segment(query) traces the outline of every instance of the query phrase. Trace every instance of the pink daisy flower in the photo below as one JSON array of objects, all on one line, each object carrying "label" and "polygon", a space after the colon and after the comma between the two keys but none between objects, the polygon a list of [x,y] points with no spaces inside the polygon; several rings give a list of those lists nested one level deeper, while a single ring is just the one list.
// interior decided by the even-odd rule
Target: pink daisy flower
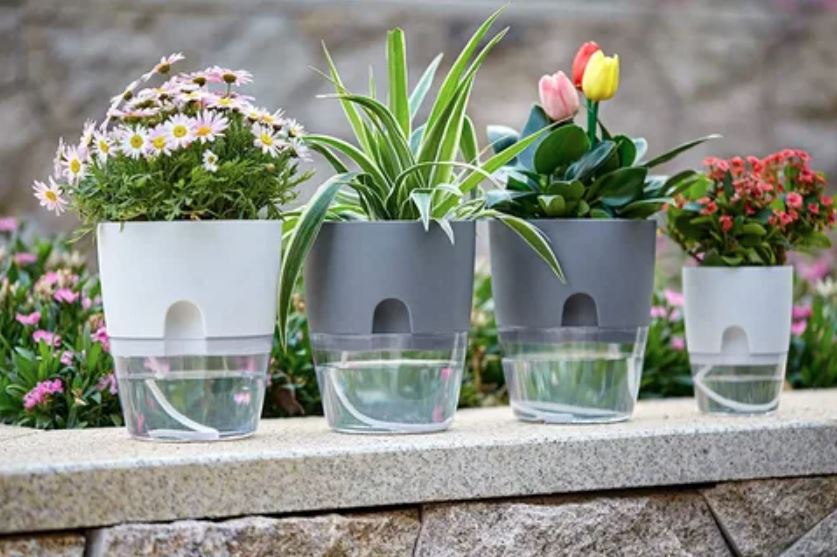
[{"label": "pink daisy flower", "polygon": [[169,144],[174,148],[184,148],[189,146],[195,139],[194,128],[195,121],[187,116],[182,114],[176,114],[163,125]]},{"label": "pink daisy flower", "polygon": [[34,311],[33,313],[27,314],[16,313],[15,319],[21,324],[25,326],[33,326],[38,324],[40,320],[41,316],[40,312]]},{"label": "pink daisy flower", "polygon": [[13,217],[4,217],[0,219],[0,232],[13,232],[17,230],[18,226],[18,220]]},{"label": "pink daisy flower", "polygon": [[64,159],[62,162],[63,174],[70,183],[77,184],[80,180],[86,176],[87,170],[87,150],[75,146],[67,148],[64,154]]},{"label": "pink daisy flower", "polygon": [[13,258],[14,262],[19,266],[24,266],[34,264],[37,260],[37,256],[34,254],[26,252],[21,252],[14,255]]},{"label": "pink daisy flower", "polygon": [[68,203],[62,196],[61,188],[50,176],[48,185],[40,181],[36,180],[33,187],[35,197],[38,199],[40,206],[48,208],[47,210],[55,212],[56,215],[60,215],[65,210]]},{"label": "pink daisy flower", "polygon": [[229,124],[228,118],[217,112],[204,110],[196,118],[193,131],[196,138],[202,143],[214,141],[216,137],[223,136],[223,132],[228,128]]},{"label": "pink daisy flower", "polygon": [[231,86],[240,86],[252,82],[253,78],[252,74],[245,70],[233,70],[217,66],[213,66],[205,71],[209,82],[212,83],[224,83]]},{"label": "pink daisy flower", "polygon": [[287,146],[286,142],[270,127],[261,125],[255,125],[251,128],[254,138],[254,145],[261,149],[262,153],[273,156],[277,156],[280,151]]},{"label": "pink daisy flower", "polygon": [[148,81],[156,74],[164,75],[169,73],[172,65],[186,58],[181,52],[177,52],[160,58],[160,62],[155,65],[151,70],[142,76],[142,81]]},{"label": "pink daisy flower", "polygon": [[32,338],[35,343],[43,341],[48,345],[55,346],[59,346],[61,343],[61,337],[58,335],[52,332],[40,329],[33,332]]},{"label": "pink daisy flower", "polygon": [[60,288],[54,293],[53,298],[57,301],[63,303],[71,304],[76,302],[80,296],[80,293],[74,292],[68,288]]},{"label": "pink daisy flower", "polygon": [[169,138],[167,132],[162,125],[158,125],[151,130],[148,136],[148,141],[147,152],[153,155],[168,155],[172,152],[169,147]]}]

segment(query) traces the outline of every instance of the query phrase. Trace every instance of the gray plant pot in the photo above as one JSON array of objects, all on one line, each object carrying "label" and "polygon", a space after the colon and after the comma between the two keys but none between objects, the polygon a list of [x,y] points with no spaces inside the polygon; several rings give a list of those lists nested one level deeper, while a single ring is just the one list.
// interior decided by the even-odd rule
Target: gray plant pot
[{"label": "gray plant pot", "polygon": [[352,222],[324,224],[307,259],[304,271],[306,306],[317,371],[327,421],[335,430],[351,432],[423,432],[445,429],[451,424],[457,403],[466,348],[472,300],[475,239],[474,222],[452,222],[455,239],[454,245],[435,223],[427,232],[419,222],[390,222]]},{"label": "gray plant pot", "polygon": [[495,221],[490,224],[491,263],[496,316],[505,357],[504,366],[512,404],[517,416],[524,420],[555,422],[600,422],[621,421],[630,418],[637,396],[653,291],[656,225],[654,221],[617,220],[561,219],[531,221],[550,238],[566,276],[566,284],[562,284],[542,260],[503,224]]}]

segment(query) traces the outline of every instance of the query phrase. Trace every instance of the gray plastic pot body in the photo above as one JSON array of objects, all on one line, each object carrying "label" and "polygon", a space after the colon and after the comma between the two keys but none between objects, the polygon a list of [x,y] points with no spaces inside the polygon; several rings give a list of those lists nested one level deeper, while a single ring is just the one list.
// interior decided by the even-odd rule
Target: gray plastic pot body
[{"label": "gray plastic pot body", "polygon": [[332,335],[364,335],[402,333],[418,335],[445,335],[469,331],[472,300],[475,241],[475,223],[467,221],[451,222],[455,240],[453,245],[438,225],[432,224],[426,232],[420,222],[384,221],[380,222],[356,222],[324,223],[305,263],[304,278],[306,293],[306,305],[311,332]]},{"label": "gray plastic pot body", "polygon": [[563,219],[530,221],[548,237],[566,276],[566,283],[562,283],[539,256],[535,253],[513,232],[497,220],[490,223],[492,284],[498,327],[504,332],[562,328],[577,327],[596,327],[602,330],[623,330],[648,326],[650,319],[654,274],[656,222],[652,221],[624,220]]}]

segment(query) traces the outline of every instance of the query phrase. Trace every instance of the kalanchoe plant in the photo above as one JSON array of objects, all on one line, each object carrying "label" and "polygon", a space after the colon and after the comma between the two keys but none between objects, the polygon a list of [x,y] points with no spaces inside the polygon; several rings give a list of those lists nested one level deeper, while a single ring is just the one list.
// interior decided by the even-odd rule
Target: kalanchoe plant
[{"label": "kalanchoe plant", "polygon": [[[325,77],[333,84],[336,93],[328,96],[339,100],[355,137],[356,144],[323,135],[308,135],[305,141],[330,162],[338,174],[322,185],[297,218],[286,221],[290,235],[281,280],[279,306],[281,327],[288,314],[293,286],[303,260],[311,247],[323,220],[418,220],[428,229],[432,225],[441,227],[454,243],[451,220],[496,217],[518,233],[551,267],[558,276],[562,276],[558,262],[547,241],[535,227],[519,218],[487,209],[479,188],[481,183],[538,139],[545,128],[482,162],[473,125],[466,112],[476,73],[488,54],[507,32],[503,29],[479,48],[480,44],[499,15],[499,10],[489,17],[472,36],[442,81],[425,122],[417,123],[416,117],[432,86],[441,55],[432,61],[413,89],[409,93],[404,33],[399,29],[390,30],[387,41],[388,83],[386,103],[379,101],[374,79],[370,77],[369,94],[352,93],[344,84],[327,49],[324,54],[330,70]],[[350,164],[357,168],[350,173]]]},{"label": "kalanchoe plant", "polygon": [[[599,103],[614,96],[619,86],[619,57],[606,57],[596,43],[588,42],[579,49],[573,64],[573,81],[560,71],[552,76],[543,76],[539,84],[541,104],[533,107],[521,134],[509,127],[494,125],[488,127],[487,134],[494,151],[501,154],[520,147],[520,136],[529,137],[551,126],[555,128],[516,153],[503,169],[506,188],[487,192],[487,207],[523,218],[619,218],[644,219],[658,211],[676,194],[689,186],[696,178],[696,172],[686,171],[670,177],[650,175],[651,169],[672,159],[681,153],[715,136],[707,136],[687,143],[649,160],[645,160],[647,145],[645,139],[610,134],[598,119]],[[576,89],[584,91],[588,120],[586,131],[572,122],[580,106]]]},{"label": "kalanchoe plant", "polygon": [[835,224],[834,200],[825,194],[826,181],[824,175],[810,169],[810,156],[805,151],[786,149],[761,159],[753,156],[732,158],[728,160],[710,157],[705,160],[707,171],[678,196],[668,211],[668,235],[683,247],[686,252],[700,263],[707,266],[782,265],[786,263],[788,253],[793,250],[806,251],[830,246],[830,241],[825,232]]},{"label": "kalanchoe plant", "polygon": [[[54,164],[54,174],[47,183],[35,181],[35,194],[42,205],[60,215],[69,205],[79,213],[85,232],[100,222],[275,218],[282,216],[278,207],[295,196],[294,187],[309,176],[299,172],[298,161],[305,157],[307,147],[302,143],[303,127],[294,120],[284,117],[281,110],[272,112],[255,106],[253,98],[233,90],[253,80],[250,72],[213,67],[194,73],[172,75],[172,66],[184,58],[178,53],[164,58],[149,71],[114,98],[103,122],[86,124],[78,145],[66,145],[61,140]],[[156,76],[171,76],[157,87],[136,89]]]},{"label": "kalanchoe plant", "polygon": [[42,428],[70,428],[121,425],[122,421],[107,333],[104,327],[98,280],[86,271],[84,257],[68,250],[65,242],[38,239],[25,241],[14,218],[0,219],[0,422]]}]

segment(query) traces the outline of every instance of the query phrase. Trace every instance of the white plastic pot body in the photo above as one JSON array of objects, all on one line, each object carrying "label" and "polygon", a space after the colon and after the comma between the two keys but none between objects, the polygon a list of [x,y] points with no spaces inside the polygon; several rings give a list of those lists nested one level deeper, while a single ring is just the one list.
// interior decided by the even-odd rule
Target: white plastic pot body
[{"label": "white plastic pot body", "polygon": [[[97,230],[99,262],[106,324],[115,361],[128,431],[137,436],[181,440],[202,440],[246,435],[255,429],[264,393],[264,380],[275,327],[277,287],[281,253],[281,222],[272,221],[171,222],[102,223]],[[224,426],[221,411],[232,418],[238,416],[239,425]],[[155,409],[165,423],[148,424]],[[217,419],[212,417],[208,404],[217,409]],[[178,389],[167,390],[178,379]],[[230,401],[216,398],[229,395]],[[214,418],[218,424],[207,426]],[[232,407],[223,410],[227,401]]]},{"label": "white plastic pot body", "polygon": [[[747,414],[770,412],[777,407],[790,343],[792,308],[793,272],[791,266],[741,268],[707,267],[683,268],[686,338],[697,398],[703,410]],[[762,395],[753,391],[757,387],[762,390]]]}]

